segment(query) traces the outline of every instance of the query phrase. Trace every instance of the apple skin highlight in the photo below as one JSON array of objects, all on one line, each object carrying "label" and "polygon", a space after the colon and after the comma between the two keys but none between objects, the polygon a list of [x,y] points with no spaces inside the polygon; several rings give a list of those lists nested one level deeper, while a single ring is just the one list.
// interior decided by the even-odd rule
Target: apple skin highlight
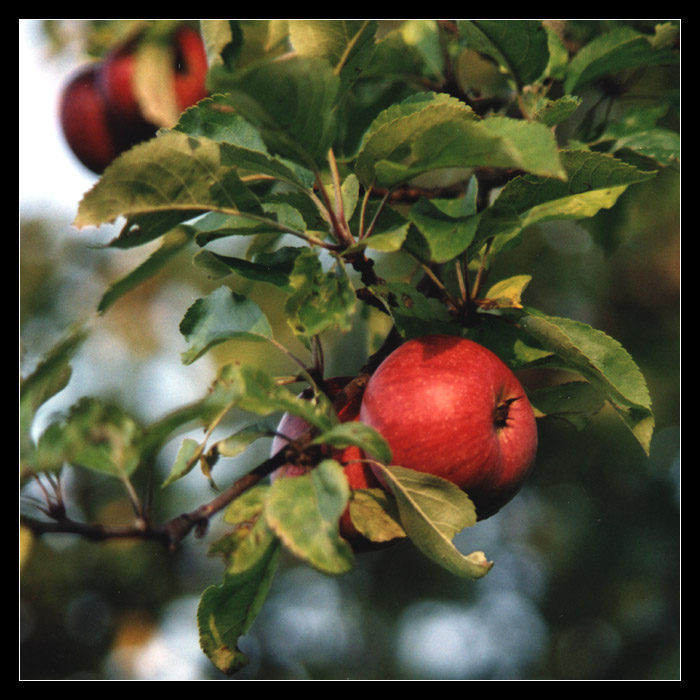
[{"label": "apple skin highlight", "polygon": [[392,450],[393,464],[438,476],[450,481],[465,491],[475,504],[478,519],[482,520],[496,513],[519,491],[531,470],[537,452],[537,431],[534,413],[522,386],[510,369],[490,350],[470,340],[438,334],[407,341],[385,359],[370,380],[364,394],[360,411],[360,420],[374,428],[384,437]]}]

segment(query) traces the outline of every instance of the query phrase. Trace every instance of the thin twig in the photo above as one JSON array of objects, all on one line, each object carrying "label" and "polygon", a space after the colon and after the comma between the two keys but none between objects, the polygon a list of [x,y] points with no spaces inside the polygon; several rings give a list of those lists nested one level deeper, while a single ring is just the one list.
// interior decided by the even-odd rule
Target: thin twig
[{"label": "thin twig", "polygon": [[362,201],[360,213],[360,222],[359,226],[358,239],[362,240],[365,236],[365,221],[366,211],[370,197],[372,193],[372,188],[368,187],[365,191]]},{"label": "thin twig", "polygon": [[349,242],[346,237],[344,229],[340,224],[334,210],[328,193],[319,172],[317,170],[315,174],[318,188],[322,200],[319,204],[319,208],[326,213],[326,217],[330,224],[331,230],[334,237],[339,245],[348,245]]},{"label": "thin twig", "polygon": [[330,149],[328,158],[334,186],[336,205],[336,222],[339,229],[338,233],[345,242],[350,245],[355,242],[348,227],[345,215],[342,188],[338,168],[333,149]]},{"label": "thin twig", "polygon": [[366,238],[372,235],[376,226],[380,216],[384,209],[389,199],[391,191],[387,191],[384,195],[376,212],[374,216],[372,221],[367,229],[363,234],[362,239]]},{"label": "thin twig", "polygon": [[482,257],[480,263],[476,278],[472,289],[471,298],[476,299],[479,295],[484,279],[486,271],[486,264],[492,245],[493,239],[489,239],[486,244],[486,248]]},{"label": "thin twig", "polygon": [[468,304],[468,297],[469,293],[465,279],[466,277],[466,266],[462,255],[458,260],[455,261],[455,266],[457,278],[463,303]]},{"label": "thin twig", "polygon": [[454,308],[455,310],[459,310],[462,306],[461,301],[455,298],[431,268],[426,264],[421,262],[420,264],[425,273],[438,288],[447,300]]}]

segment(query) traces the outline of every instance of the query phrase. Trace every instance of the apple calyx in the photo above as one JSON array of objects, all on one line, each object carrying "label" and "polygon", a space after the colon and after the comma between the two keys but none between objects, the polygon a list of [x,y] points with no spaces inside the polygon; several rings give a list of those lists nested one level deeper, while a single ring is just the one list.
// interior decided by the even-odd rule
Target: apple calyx
[{"label": "apple calyx", "polygon": [[511,404],[520,399],[522,397],[515,397],[506,399],[499,403],[496,407],[494,418],[494,425],[498,428],[503,428],[507,427]]}]

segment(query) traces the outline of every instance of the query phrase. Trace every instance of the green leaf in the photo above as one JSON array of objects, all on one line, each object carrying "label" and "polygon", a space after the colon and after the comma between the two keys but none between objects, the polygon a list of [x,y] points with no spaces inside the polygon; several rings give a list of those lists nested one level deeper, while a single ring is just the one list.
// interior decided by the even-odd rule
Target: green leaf
[{"label": "green leaf", "polygon": [[464,215],[452,215],[447,208],[446,203],[439,200],[432,200],[422,199],[410,209],[409,217],[425,239],[429,249],[430,262],[441,263],[447,262],[455,258],[467,249],[474,238],[478,225],[479,217],[471,212]]},{"label": "green leaf", "polygon": [[144,262],[125,276],[111,284],[109,288],[102,297],[98,306],[98,312],[103,313],[126,294],[164,269],[167,264],[191,243],[194,237],[192,228],[184,226],[179,226],[165,235],[159,248]]},{"label": "green leaf", "polygon": [[217,419],[232,406],[233,402],[224,380],[220,376],[214,383],[208,394],[203,398],[175,410],[148,426],[144,429],[143,448],[144,460],[150,459],[174,436],[189,428],[196,427],[203,427],[206,432]]},{"label": "green leaf", "polygon": [[513,370],[546,365],[554,356],[552,351],[544,348],[522,329],[513,322],[500,313],[496,314],[484,313],[480,315],[480,323],[474,327],[462,332],[464,336],[488,348],[504,361]]},{"label": "green leaf", "polygon": [[406,537],[406,532],[402,526],[396,502],[382,489],[354,489],[351,494],[349,505],[349,511],[353,526],[364,536],[373,542],[382,543]]},{"label": "green leaf", "polygon": [[495,60],[498,65],[512,77],[518,91],[540,78],[547,67],[549,60],[548,34],[540,20],[479,20],[477,21],[460,21],[458,25],[460,36],[469,48],[489,56]]},{"label": "green leaf", "polygon": [[199,299],[189,308],[180,324],[180,331],[188,343],[188,350],[182,354],[184,364],[190,364],[207,352],[214,345],[233,339],[261,340],[272,337],[272,330],[266,317],[255,302],[235,294],[229,288],[221,286],[206,297]]},{"label": "green leaf", "polygon": [[207,250],[199,253],[194,259],[195,265],[201,268],[212,278],[222,277],[234,272],[244,277],[255,281],[268,283],[289,292],[295,291],[290,282],[291,276],[294,270],[297,257],[303,253],[303,249],[298,247],[283,247],[271,253],[259,253],[252,261],[240,258],[221,255]]},{"label": "green leaf", "polygon": [[614,408],[648,455],[654,427],[654,421],[648,389],[642,373],[627,352],[619,343],[602,332],[582,323],[568,319],[546,316],[536,312],[530,312],[520,322],[521,327],[546,348],[556,354],[567,366],[587,379]]},{"label": "green leaf", "polygon": [[296,56],[280,61],[263,61],[231,73],[214,67],[210,73],[210,81],[214,90],[227,93],[236,111],[256,127],[271,152],[307,167],[324,161],[336,133],[336,116],[333,109],[339,90],[339,78],[325,59]]},{"label": "green leaf", "polygon": [[[343,213],[347,220],[351,219],[356,209],[359,197],[360,186],[356,176],[351,173],[343,181],[341,185],[341,199],[343,207]],[[333,192],[333,200],[335,195]]]},{"label": "green leaf", "polygon": [[229,165],[238,167],[248,172],[249,176],[256,175],[269,177],[299,188],[311,187],[313,180],[311,172],[295,163],[272,157],[269,153],[263,139],[256,128],[237,113],[230,96],[226,95],[216,95],[203,101],[183,114],[175,129],[189,135],[213,140],[221,144],[222,161]]},{"label": "green leaf", "polygon": [[428,132],[441,124],[454,121],[460,123],[465,120],[476,120],[476,116],[469,107],[455,98],[433,93],[419,93],[381,112],[370,126],[364,138],[356,161],[355,172],[361,183],[367,187],[375,182],[377,164],[386,160],[402,160],[410,156],[411,140],[423,132]]},{"label": "green leaf", "polygon": [[563,81],[566,75],[568,69],[569,59],[569,53],[562,39],[555,30],[545,24],[545,29],[547,33],[549,58],[548,65],[544,77],[559,81]]},{"label": "green leaf", "polygon": [[20,381],[20,457],[21,473],[27,473],[58,468],[61,462],[60,454],[55,460],[52,456],[39,455],[32,438],[31,431],[36,412],[41,406],[66,387],[72,375],[71,361],[81,346],[87,335],[86,330],[81,326],[74,329],[50,351],[32,373]]},{"label": "green leaf", "polygon": [[220,456],[228,458],[235,457],[242,453],[251,445],[259,439],[274,436],[274,430],[266,422],[262,421],[242,428],[231,435],[214,443],[213,447]]},{"label": "green leaf", "polygon": [[202,247],[213,241],[232,236],[257,236],[261,234],[270,234],[276,237],[288,232],[304,239],[305,231],[319,231],[326,225],[321,219],[317,207],[306,194],[298,191],[282,192],[278,192],[265,196],[261,201],[264,217],[241,217],[212,212],[200,218],[191,225],[197,230],[196,239],[197,244]]},{"label": "green leaf", "polygon": [[20,406],[21,428],[22,434],[28,436],[32,421],[38,408],[62,390],[68,383],[72,374],[70,362],[82,345],[87,335],[86,330],[81,326],[70,331],[63,340],[54,346],[31,374],[21,380],[20,385]]},{"label": "green leaf", "polygon": [[218,541],[211,547],[209,553],[222,555],[227,565],[227,573],[232,574],[246,571],[257,564],[261,556],[264,556],[268,548],[276,543],[277,538],[269,527],[264,516],[265,505],[270,491],[270,484],[258,484],[241,495],[228,507],[224,515],[224,521],[234,529]]},{"label": "green leaf", "polygon": [[68,463],[122,479],[131,475],[139,465],[141,460],[142,431],[139,425],[119,407],[96,399],[83,398],[71,408],[65,419],[54,422],[49,426],[38,441],[36,455],[36,468],[42,470],[59,468],[63,463]]},{"label": "green leaf", "polygon": [[293,554],[325,574],[345,574],[354,566],[354,557],[350,545],[339,535],[339,520],[347,505],[350,494],[348,483],[341,466],[333,460],[324,460],[306,474],[287,478],[278,478],[273,483],[266,504],[265,515],[270,526],[283,543]]},{"label": "green leaf", "polygon": [[656,108],[647,108],[643,109],[635,108],[628,110],[620,121],[608,124],[598,142],[613,141],[612,150],[617,151],[624,149],[630,150],[637,154],[650,158],[663,165],[667,165],[680,159],[680,133],[656,126],[656,122],[665,115],[667,108],[663,104]]},{"label": "green leaf", "polygon": [[578,430],[584,429],[592,417],[601,410],[604,404],[604,400],[599,391],[587,382],[568,382],[536,390],[528,395],[537,417],[547,416],[564,420],[569,423]]},{"label": "green leaf", "polygon": [[333,67],[334,71],[341,79],[338,94],[340,100],[358,79],[373,56],[375,47],[374,38],[377,28],[377,22],[369,20],[326,20],[296,20],[290,23],[290,40],[298,55],[306,57],[323,58]]},{"label": "green leaf", "polygon": [[656,172],[645,172],[607,154],[585,151],[563,151],[560,157],[567,174],[566,180],[528,176],[515,178],[504,187],[494,205],[485,211],[481,218],[476,238],[479,243],[487,238],[501,234],[509,241],[513,240],[528,227],[541,222],[558,219],[579,219],[592,217],[601,210],[612,207],[629,185],[642,182],[654,177]]},{"label": "green leaf", "polygon": [[[394,252],[400,249],[408,237],[411,226],[410,221],[398,211],[391,207],[383,207],[380,212],[380,206],[378,202],[370,200],[365,208],[356,208],[353,217],[350,221],[351,230],[361,232],[362,238],[358,238],[357,242],[346,250],[348,255],[364,248],[368,248],[382,252]],[[371,220],[373,226],[369,236],[368,234],[368,224]]]},{"label": "green leaf", "polygon": [[473,504],[466,494],[452,483],[438,477],[397,466],[387,467],[381,465],[381,474],[396,498],[403,527],[413,542],[424,554],[449,571],[463,578],[478,579],[487,574],[493,564],[485,559],[484,552],[475,552],[466,556],[457,550],[452,541],[455,535],[463,529],[475,525],[476,514]]},{"label": "green leaf", "polygon": [[357,157],[355,171],[361,183],[366,186],[374,185],[390,188],[398,186],[423,173],[445,168],[493,167],[516,168],[546,176],[564,177],[559,161],[557,144],[551,131],[542,124],[500,117],[479,120],[469,107],[452,97],[430,93],[413,97],[384,111],[375,120],[366,135]]},{"label": "green leaf", "polygon": [[575,92],[601,77],[610,75],[625,69],[662,65],[676,64],[679,60],[678,53],[663,46],[657,48],[654,39],[640,33],[629,27],[622,27],[596,38],[578,52],[571,62],[565,84],[565,90],[569,93]]},{"label": "green leaf", "polygon": [[410,223],[405,223],[394,229],[375,233],[359,241],[354,245],[349,247],[344,253],[351,254],[356,251],[366,248],[386,253],[395,252],[401,249],[408,236]]},{"label": "green leaf", "polygon": [[[123,154],[110,165],[93,188],[82,198],[74,224],[79,228],[95,226],[114,221],[119,216],[129,217],[139,223],[141,217],[171,217],[176,224],[185,217],[190,218],[205,211],[218,211],[235,215],[262,216],[260,204],[248,188],[240,179],[235,167],[226,161],[222,154],[222,145],[204,137],[197,138],[175,131],[161,132],[158,137],[136,146]],[[164,234],[173,226],[158,228]]]},{"label": "green leaf", "polygon": [[306,250],[296,258],[295,265],[290,277],[290,282],[294,290],[285,305],[287,319],[292,329],[301,336],[308,338],[330,330],[349,331],[352,324],[352,317],[356,308],[356,296],[345,266],[337,261],[328,271],[324,271],[316,251]]},{"label": "green leaf", "polygon": [[[172,210],[164,210],[128,216],[127,221],[120,231],[119,235],[108,244],[110,248],[121,249],[131,249],[148,243],[167,234],[193,217],[199,212],[185,210],[180,211],[176,208]],[[108,192],[102,192],[100,196],[108,196]]]},{"label": "green leaf", "polygon": [[162,488],[165,488],[189,473],[195,465],[201,455],[201,447],[198,441],[188,438],[183,441],[177,455],[174,463],[167,478],[162,484]]},{"label": "green leaf", "polygon": [[385,282],[384,284],[372,286],[370,290],[375,297],[385,305],[387,313],[391,314],[392,318],[397,329],[404,338],[417,337],[437,332],[450,332],[451,320],[446,314],[444,306],[431,300],[420,292],[411,284],[400,282]]},{"label": "green leaf", "polygon": [[207,53],[208,65],[234,63],[242,46],[243,39],[239,20],[199,20],[200,29],[205,45]]},{"label": "green leaf", "polygon": [[566,95],[556,100],[545,100],[543,104],[539,106],[534,116],[535,120],[542,123],[551,128],[569,119],[581,104],[581,99],[570,95]]},{"label": "green leaf", "polygon": [[524,291],[532,279],[531,275],[519,275],[501,281],[490,287],[485,296],[490,308],[522,308],[521,298]]},{"label": "green leaf", "polygon": [[416,24],[407,22],[385,34],[377,40],[374,53],[371,61],[364,72],[364,77],[368,77],[384,79],[388,75],[396,76],[406,80],[417,75],[428,75],[434,73],[433,66],[429,58],[432,52],[423,48],[426,43],[423,40],[427,31],[416,30]]},{"label": "green leaf", "polygon": [[500,139],[501,145],[494,155],[492,162],[494,167],[509,167],[523,170],[534,174],[563,180],[567,177],[559,157],[559,149],[551,129],[544,124],[495,116],[481,121],[484,132],[494,138]]},{"label": "green leaf", "polygon": [[202,595],[198,609],[197,617],[201,648],[219,670],[227,674],[232,674],[247,664],[247,658],[238,647],[238,641],[249,629],[266,599],[277,564],[280,550],[279,544],[274,540],[263,545],[255,563],[248,568],[225,574],[222,584],[208,587]]},{"label": "green leaf", "polygon": [[269,155],[264,142],[256,128],[235,111],[235,107],[229,95],[217,94],[203,100],[183,113],[175,129],[191,136],[199,138],[201,137],[221,143],[226,143],[260,155]]},{"label": "green leaf", "polygon": [[360,447],[373,455],[382,462],[391,463],[391,451],[385,440],[376,430],[365,424],[353,421],[335,425],[329,430],[324,432],[313,440],[312,444],[327,444],[340,449],[351,446]]},{"label": "green leaf", "polygon": [[265,600],[277,565],[281,548],[280,544],[264,518],[264,508],[270,487],[265,484],[260,484],[241,495],[226,510],[224,520],[234,528],[210,547],[210,554],[221,555],[226,562],[227,568],[222,585],[208,588],[202,597],[198,612],[198,621],[202,648],[216,666],[225,673],[234,673],[247,663],[247,659],[238,647],[238,641],[249,629]]},{"label": "green leaf", "polygon": [[277,412],[287,412],[300,417],[309,424],[322,431],[330,429],[338,421],[326,396],[320,393],[312,399],[301,398],[286,386],[278,384],[274,378],[262,369],[233,362],[223,368],[212,392],[210,400],[214,405],[223,405],[236,406],[242,410],[259,415],[267,415]]}]

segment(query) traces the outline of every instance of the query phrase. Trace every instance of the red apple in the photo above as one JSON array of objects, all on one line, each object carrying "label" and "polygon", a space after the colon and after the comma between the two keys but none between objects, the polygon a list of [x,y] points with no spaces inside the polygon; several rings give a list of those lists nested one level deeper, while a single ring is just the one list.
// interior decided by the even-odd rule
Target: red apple
[{"label": "red apple", "polygon": [[99,86],[110,112],[123,124],[141,124],[145,121],[134,89],[134,77],[136,69],[139,36],[116,47],[106,56],[99,80]]},{"label": "red apple", "polygon": [[494,353],[473,341],[447,335],[431,335],[406,342],[385,359],[370,379],[361,402],[360,420],[376,429],[386,440],[393,452],[393,464],[442,477],[463,489],[474,502],[478,519],[482,520],[494,514],[519,491],[532,467],[537,449],[537,432],[534,414],[525,392],[513,373]]},{"label": "red apple", "polygon": [[[100,174],[119,154],[136,144],[154,137],[158,127],[143,116],[134,87],[137,53],[141,37],[136,37],[117,47],[108,55],[103,64],[93,64],[81,70],[68,84],[61,95],[60,120],[66,140],[78,159],[93,172]],[[171,41],[173,55],[172,88],[177,109],[183,111],[205,97],[207,93],[205,83],[208,65],[204,44],[198,32],[185,25],[174,31]]]},{"label": "red apple", "polygon": [[[155,127],[144,117],[135,88],[135,78],[139,46],[142,38],[138,36],[117,47],[107,56],[101,73],[100,88],[104,95],[110,112],[125,130],[135,133],[154,131]],[[171,77],[176,106],[180,112],[195,104],[207,95],[205,82],[208,66],[205,48],[201,37],[197,31],[186,25],[178,28],[172,36],[170,42],[173,58]]]},{"label": "red apple", "polygon": [[99,72],[99,64],[94,64],[85,67],[72,77],[62,92],[59,110],[59,117],[63,133],[67,143],[80,162],[92,171],[98,174],[102,172],[121,151],[116,141],[108,120],[105,100],[96,85]]},{"label": "red apple", "polygon": [[208,69],[208,62],[205,48],[200,34],[188,26],[183,26],[176,33],[174,38],[175,60],[175,92],[178,108],[182,111],[195,104],[208,95],[206,84],[206,77]]},{"label": "red apple", "polygon": [[[342,449],[333,449],[328,456],[342,464],[351,490],[370,488],[382,488],[380,483],[367,463],[363,461],[364,455],[359,447],[352,446]],[[273,441],[271,455],[275,454],[289,443],[285,438],[292,440],[302,435],[309,427],[307,423],[297,416],[285,413],[277,429],[278,434]],[[354,551],[364,551],[381,547],[371,542],[361,535],[353,525],[348,507],[340,518],[340,534],[352,543]],[[337,411],[339,419],[343,422],[358,420],[361,397],[358,396]],[[282,476],[293,477],[306,473],[311,466],[290,463],[277,470],[272,476],[273,480]],[[331,399],[346,386],[352,378],[348,377],[334,377],[325,381]]]}]

